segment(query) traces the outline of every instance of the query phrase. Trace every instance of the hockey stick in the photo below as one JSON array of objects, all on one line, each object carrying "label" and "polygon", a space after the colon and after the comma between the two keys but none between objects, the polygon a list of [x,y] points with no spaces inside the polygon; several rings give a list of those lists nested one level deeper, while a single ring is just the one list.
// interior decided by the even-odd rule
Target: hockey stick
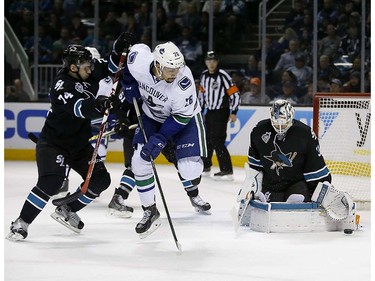
[{"label": "hockey stick", "polygon": [[[181,253],[182,251],[181,245],[178,241],[174,228],[169,212],[163,192],[158,175],[155,165],[154,161],[150,155],[150,159],[155,179],[157,183],[158,187],[162,200],[163,204],[167,217],[170,228],[177,248]],[[138,104],[135,97],[133,97],[133,102],[136,112],[139,125],[145,140],[146,143],[148,140],[143,124],[143,123],[138,105]]]},{"label": "hockey stick", "polygon": [[[80,189],[73,194],[69,194],[65,197],[53,200],[52,203],[53,205],[58,206],[68,204],[78,199],[82,195],[86,193],[91,179],[92,174],[96,161],[101,140],[106,126],[105,126],[108,119],[109,113],[109,109],[106,109],[101,123],[96,143],[88,169],[86,177],[84,182]],[[128,53],[127,49],[126,51],[124,50],[121,55],[120,60],[117,71],[115,76],[111,95],[116,95],[121,87],[121,83],[119,83],[120,76]]]},{"label": "hockey stick", "polygon": [[250,195],[247,195],[244,202],[243,209],[238,211],[237,213],[237,209],[233,206],[230,212],[233,222],[234,229],[237,234],[237,232],[239,227],[249,205],[251,200],[254,199],[254,192],[251,192]]}]

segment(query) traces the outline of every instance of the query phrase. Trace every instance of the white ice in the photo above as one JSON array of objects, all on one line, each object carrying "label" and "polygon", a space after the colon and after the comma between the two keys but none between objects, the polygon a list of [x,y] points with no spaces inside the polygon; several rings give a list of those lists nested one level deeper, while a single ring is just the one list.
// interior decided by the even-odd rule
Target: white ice
[{"label": "white ice", "polygon": [[[229,210],[235,205],[236,194],[244,178],[244,170],[236,167],[234,171],[235,182],[216,182],[209,178],[203,178],[200,188],[200,196],[212,204],[212,216],[202,215],[195,212],[179,181],[173,165],[156,165],[157,170],[178,240],[182,246],[182,254],[177,251],[159,194],[157,192],[157,203],[162,219],[162,225],[158,230],[144,240],[140,240],[134,229],[142,214],[139,198],[136,190],[131,194],[127,204],[136,208],[132,218],[124,219],[108,216],[107,205],[123,171],[123,165],[108,163],[107,167],[112,176],[112,184],[95,202],[78,213],[86,225],[80,234],[75,234],[49,217],[54,210],[53,204],[49,203],[29,228],[29,235],[26,240],[19,242],[11,242],[4,239],[4,265],[6,281],[66,281],[70,280],[89,281],[123,280],[132,281],[181,281],[185,280],[222,281],[291,281],[295,280],[314,281],[336,280],[341,281],[370,280],[370,244],[371,240],[370,211],[361,211],[361,223],[365,228],[350,235],[346,235],[342,232],[271,234],[253,232],[246,228],[241,228],[235,234]],[[5,177],[4,206],[4,238],[9,232],[10,222],[18,217],[24,201],[37,179],[37,170],[35,162],[18,162],[4,161]],[[75,189],[81,181],[73,171],[70,180],[70,190]]]}]

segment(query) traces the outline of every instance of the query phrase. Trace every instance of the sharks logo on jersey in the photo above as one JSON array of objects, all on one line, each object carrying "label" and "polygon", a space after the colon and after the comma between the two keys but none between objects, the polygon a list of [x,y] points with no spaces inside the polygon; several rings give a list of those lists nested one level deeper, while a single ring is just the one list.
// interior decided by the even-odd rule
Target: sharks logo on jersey
[{"label": "sharks logo on jersey", "polygon": [[277,176],[278,174],[279,177],[280,173],[279,171],[285,167],[293,167],[293,161],[296,156],[297,156],[297,152],[294,152],[284,153],[277,144],[275,141],[274,144],[275,150],[271,151],[271,155],[263,157],[265,158],[273,163],[271,167],[272,170],[276,170]]}]

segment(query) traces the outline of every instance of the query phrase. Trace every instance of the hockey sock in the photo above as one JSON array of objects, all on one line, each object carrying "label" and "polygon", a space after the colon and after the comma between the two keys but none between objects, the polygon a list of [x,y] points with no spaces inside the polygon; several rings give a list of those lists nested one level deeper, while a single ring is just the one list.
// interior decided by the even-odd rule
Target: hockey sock
[{"label": "hockey sock", "polygon": [[120,181],[120,185],[118,189],[116,189],[115,194],[118,194],[122,196],[124,198],[122,199],[127,199],[132,190],[134,189],[135,185],[134,173],[129,169],[127,168],[124,172]]},{"label": "hockey sock", "polygon": [[71,207],[71,210],[72,212],[76,212],[87,206],[89,204],[96,198],[100,195],[93,193],[89,188],[86,193],[81,195],[79,198],[71,203],[67,204]]},{"label": "hockey sock", "polygon": [[50,197],[50,196],[43,191],[37,186],[35,186],[30,192],[27,198],[26,199],[20,214],[20,216],[25,222],[30,224],[39,214],[43,209],[47,203]]},{"label": "hockey sock", "polygon": [[184,179],[178,172],[178,175],[183,186],[189,197],[193,197],[197,196],[199,192],[198,187],[197,185],[200,183],[201,177],[191,181],[192,180],[188,180]]}]

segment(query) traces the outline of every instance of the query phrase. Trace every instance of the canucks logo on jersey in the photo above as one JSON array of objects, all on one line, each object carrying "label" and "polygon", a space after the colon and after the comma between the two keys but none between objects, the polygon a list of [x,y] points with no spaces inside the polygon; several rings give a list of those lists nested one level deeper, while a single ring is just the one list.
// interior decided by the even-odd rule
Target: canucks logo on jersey
[{"label": "canucks logo on jersey", "polygon": [[267,156],[264,156],[265,158],[273,163],[271,167],[272,170],[276,170],[277,175],[280,176],[279,171],[285,167],[293,167],[293,161],[297,154],[297,152],[284,153],[276,143],[275,141],[274,144],[275,150],[271,151],[271,155]]}]

